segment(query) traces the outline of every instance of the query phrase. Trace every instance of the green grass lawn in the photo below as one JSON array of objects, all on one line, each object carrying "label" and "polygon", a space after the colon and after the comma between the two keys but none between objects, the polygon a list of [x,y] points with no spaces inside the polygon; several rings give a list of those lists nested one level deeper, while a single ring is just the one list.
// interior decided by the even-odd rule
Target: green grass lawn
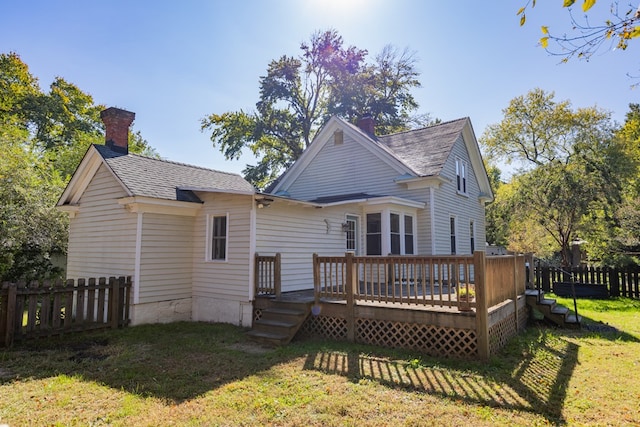
[{"label": "green grass lawn", "polygon": [[409,352],[335,342],[300,341],[283,348],[266,349],[247,341],[241,328],[220,324],[186,323],[133,327],[91,335],[74,335],[16,345],[13,349],[0,351],[0,423],[12,426],[66,425],[99,426],[231,425],[352,426],[383,425],[632,425],[640,423],[640,302],[624,299],[601,301],[580,300],[578,306],[586,327],[579,331],[560,330],[534,324],[487,363],[436,358]]}]

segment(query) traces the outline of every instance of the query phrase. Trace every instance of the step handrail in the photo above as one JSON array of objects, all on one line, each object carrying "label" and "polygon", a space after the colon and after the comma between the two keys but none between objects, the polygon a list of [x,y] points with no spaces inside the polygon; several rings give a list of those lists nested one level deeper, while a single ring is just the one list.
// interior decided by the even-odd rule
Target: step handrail
[{"label": "step handrail", "polygon": [[577,302],[575,288],[575,277],[573,272],[570,272],[565,270],[561,268],[558,270],[565,274],[569,275],[570,279],[571,289],[573,300],[574,310],[576,318],[576,322],[579,328],[581,327],[580,320],[578,313]]}]

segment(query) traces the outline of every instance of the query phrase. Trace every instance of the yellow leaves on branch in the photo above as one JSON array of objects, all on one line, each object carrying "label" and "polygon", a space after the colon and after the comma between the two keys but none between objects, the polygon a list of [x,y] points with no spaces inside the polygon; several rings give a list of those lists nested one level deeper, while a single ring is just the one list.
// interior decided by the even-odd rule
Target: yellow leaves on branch
[{"label": "yellow leaves on branch", "polygon": [[[583,4],[582,5],[582,9],[585,13],[586,12],[594,6],[596,2],[596,0],[584,0]],[[564,0],[563,5],[564,8],[572,6],[575,2],[575,0]]]}]

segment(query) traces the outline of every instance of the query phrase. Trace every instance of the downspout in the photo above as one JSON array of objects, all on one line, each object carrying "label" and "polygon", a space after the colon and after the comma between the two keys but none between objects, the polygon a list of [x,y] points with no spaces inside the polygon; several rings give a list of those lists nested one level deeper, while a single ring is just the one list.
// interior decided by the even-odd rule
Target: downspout
[{"label": "downspout", "polygon": [[137,216],[136,239],[135,253],[133,287],[133,304],[138,304],[140,296],[140,287],[141,265],[141,255],[142,239],[143,217],[143,213],[138,211]]},{"label": "downspout", "polygon": [[429,187],[430,222],[431,240],[431,255],[436,255],[436,238],[435,231],[436,233],[435,220],[435,196],[433,187]]},{"label": "downspout", "polygon": [[256,246],[257,214],[257,210],[256,205],[252,195],[251,200],[250,219],[250,223],[249,250],[249,291],[248,293],[249,297],[249,301],[254,301],[255,297],[255,262]]}]

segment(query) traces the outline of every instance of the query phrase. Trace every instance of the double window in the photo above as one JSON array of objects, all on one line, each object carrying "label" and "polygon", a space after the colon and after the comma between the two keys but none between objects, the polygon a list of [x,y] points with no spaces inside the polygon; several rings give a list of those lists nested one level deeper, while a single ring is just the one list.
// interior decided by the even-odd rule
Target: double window
[{"label": "double window", "polygon": [[[366,217],[367,227],[366,231],[367,255],[381,255],[385,253],[404,255],[414,254],[415,239],[414,236],[414,217],[411,215],[396,213],[389,213],[387,217],[380,213],[369,213]],[[389,233],[383,231],[387,227]],[[388,218],[388,222],[382,220]]]}]

